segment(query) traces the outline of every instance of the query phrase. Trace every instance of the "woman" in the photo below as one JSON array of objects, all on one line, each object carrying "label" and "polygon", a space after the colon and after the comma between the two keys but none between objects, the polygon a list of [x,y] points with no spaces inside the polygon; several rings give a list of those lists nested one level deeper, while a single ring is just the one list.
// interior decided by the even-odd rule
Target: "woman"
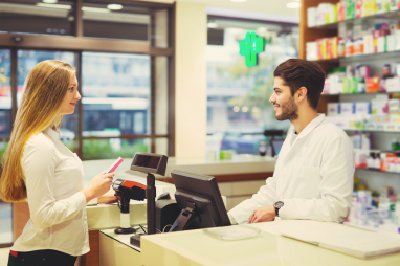
[{"label": "woman", "polygon": [[87,202],[109,191],[112,180],[113,174],[99,174],[92,179],[89,187],[83,189],[83,179],[84,175],[82,161],[61,142],[59,130],[63,115],[73,114],[76,103],[82,98],[77,88],[77,82],[74,69],[69,65],[60,61],[48,60],[37,64],[29,73],[25,82],[25,90],[20,108],[18,110],[14,126],[3,161],[0,183],[0,195],[4,201],[14,202],[26,199],[29,207],[29,219],[21,235],[15,242],[10,251],[8,265],[33,265],[37,266],[46,265],[74,265],[76,257],[89,251],[87,218],[85,206]]}]

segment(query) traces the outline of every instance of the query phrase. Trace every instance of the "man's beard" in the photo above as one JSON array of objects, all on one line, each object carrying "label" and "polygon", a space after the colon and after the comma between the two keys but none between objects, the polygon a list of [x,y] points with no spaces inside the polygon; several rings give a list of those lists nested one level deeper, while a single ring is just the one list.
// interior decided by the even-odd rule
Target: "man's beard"
[{"label": "man's beard", "polygon": [[281,115],[277,115],[275,116],[277,120],[285,120],[287,119],[292,120],[297,118],[298,116],[297,111],[297,107],[295,104],[293,99],[290,99],[285,105],[281,105],[282,113]]}]

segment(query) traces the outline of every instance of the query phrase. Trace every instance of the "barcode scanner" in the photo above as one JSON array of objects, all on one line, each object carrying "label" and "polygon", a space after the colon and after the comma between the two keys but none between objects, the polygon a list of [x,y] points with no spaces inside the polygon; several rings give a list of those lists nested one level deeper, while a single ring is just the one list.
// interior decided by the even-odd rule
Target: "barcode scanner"
[{"label": "barcode scanner", "polygon": [[146,198],[146,194],[147,186],[143,184],[134,181],[121,179],[117,179],[113,182],[112,187],[115,192],[115,196],[117,196],[120,209],[120,226],[113,231],[117,234],[134,234],[135,230],[130,223],[129,204],[131,199],[135,200],[142,201]]}]

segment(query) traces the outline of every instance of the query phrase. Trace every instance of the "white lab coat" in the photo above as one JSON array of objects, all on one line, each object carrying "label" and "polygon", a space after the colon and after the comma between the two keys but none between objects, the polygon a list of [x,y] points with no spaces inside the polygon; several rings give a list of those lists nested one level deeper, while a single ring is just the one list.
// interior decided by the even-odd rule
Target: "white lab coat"
[{"label": "white lab coat", "polygon": [[353,186],[354,165],[352,143],[344,131],[327,121],[325,115],[321,114],[314,118],[300,134],[296,135],[293,126],[290,127],[279,156],[276,162],[273,176],[266,180],[266,184],[262,186],[258,192],[229,211],[229,215],[238,223],[246,222],[254,209],[273,203],[280,200],[284,202],[284,206],[280,210],[280,218],[285,219],[307,219],[319,221],[340,221],[347,217],[350,208]]}]

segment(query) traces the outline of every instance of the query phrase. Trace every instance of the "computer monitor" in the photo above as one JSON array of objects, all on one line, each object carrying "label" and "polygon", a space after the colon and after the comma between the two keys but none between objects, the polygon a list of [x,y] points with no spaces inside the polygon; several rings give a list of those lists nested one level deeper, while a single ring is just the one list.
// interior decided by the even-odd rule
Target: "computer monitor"
[{"label": "computer monitor", "polygon": [[282,138],[278,138],[276,139],[274,138],[270,140],[271,150],[272,156],[279,155],[280,152],[284,142],[284,139]]},{"label": "computer monitor", "polygon": [[176,191],[175,196],[178,206],[181,210],[180,214],[169,231],[175,231],[179,230],[203,228],[230,225],[225,206],[222,199],[218,185],[215,178],[216,177],[200,175],[178,171],[173,171],[171,174],[176,187]]}]

